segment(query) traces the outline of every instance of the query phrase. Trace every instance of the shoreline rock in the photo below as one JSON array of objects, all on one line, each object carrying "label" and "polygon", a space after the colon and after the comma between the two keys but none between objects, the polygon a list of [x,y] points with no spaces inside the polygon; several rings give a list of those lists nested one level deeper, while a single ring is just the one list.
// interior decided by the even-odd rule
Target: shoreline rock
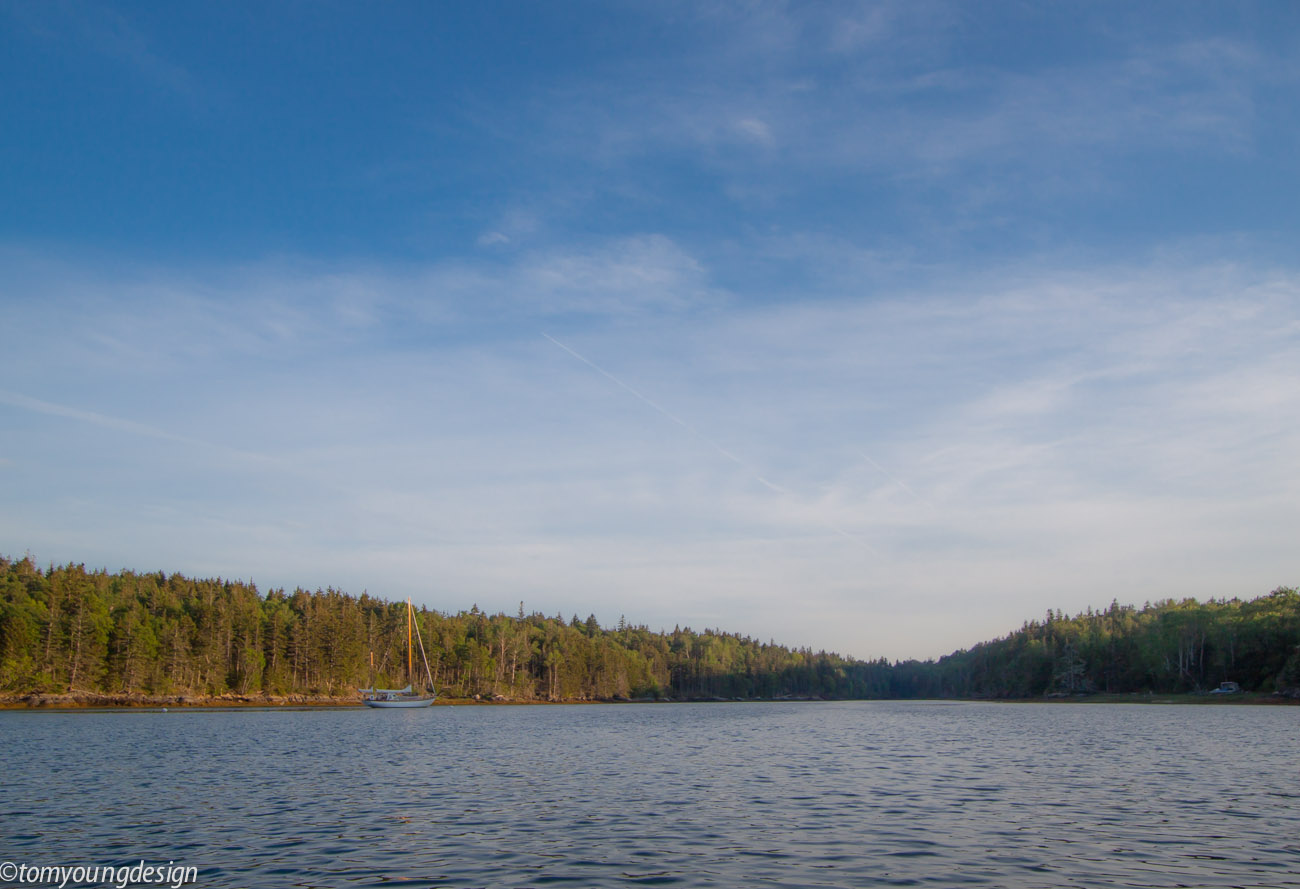
[{"label": "shoreline rock", "polygon": [[[291,694],[281,695],[224,693],[219,695],[184,693],[153,695],[136,692],[105,693],[76,690],[62,693],[20,692],[0,693],[0,710],[43,709],[57,710],[90,709],[196,708],[359,707],[363,703],[359,693],[336,695]],[[1217,699],[1195,694],[1152,696],[1142,695],[1099,695],[1054,700],[1050,702],[1087,703],[1280,704],[1300,705],[1300,688],[1288,688],[1271,693],[1248,693]],[[579,699],[549,701],[544,699],[511,698],[501,695],[472,698],[439,697],[433,706],[534,706],[573,705],[731,702],[732,699],[710,697]],[[770,699],[744,699],[749,701],[775,703],[797,701],[836,700],[802,696],[782,696]],[[1039,703],[1047,698],[1005,699],[1004,703]],[[974,698],[945,698],[944,700],[981,700]]]},{"label": "shoreline rock", "polygon": [[360,704],[360,695],[306,695],[300,694],[276,695],[224,693],[220,695],[201,695],[186,693],[163,695],[153,695],[136,692],[108,693],[75,690],[62,693],[12,693],[0,694],[0,708],[11,709],[150,708],[154,707],[345,706]]}]

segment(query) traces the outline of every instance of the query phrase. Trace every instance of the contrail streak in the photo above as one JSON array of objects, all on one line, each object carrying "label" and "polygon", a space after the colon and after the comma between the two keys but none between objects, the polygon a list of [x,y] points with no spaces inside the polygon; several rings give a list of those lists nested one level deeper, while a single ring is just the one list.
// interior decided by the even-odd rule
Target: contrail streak
[{"label": "contrail streak", "polygon": [[858,452],[860,456],[880,472],[916,499],[925,506],[929,508],[930,504],[903,481],[892,473],[887,470],[863,451],[859,448]]},{"label": "contrail streak", "polygon": [[[543,331],[542,336],[616,385],[684,429],[709,446],[726,459],[749,472],[755,482],[781,496],[797,500],[795,493],[757,474],[747,463],[706,436],[693,426],[643,394],[633,387],[573,349]],[[839,535],[878,556],[880,552],[864,540],[832,522],[823,520],[823,524]]]},{"label": "contrail streak", "polygon": [[[609,380],[673,422],[685,429],[698,439],[707,444],[726,459],[744,468],[749,469],[741,459],[710,439],[689,423],[669,411],[614,375],[563,343],[543,331],[544,337]],[[760,483],[771,487],[771,484],[760,478],[756,478]]]},{"label": "contrail streak", "polygon": [[224,453],[252,461],[273,464],[282,463],[275,458],[170,432],[147,424],[55,403],[0,389],[0,403],[37,413],[70,419],[127,433]]},{"label": "contrail streak", "polygon": [[247,465],[269,467],[280,473],[307,480],[318,487],[359,498],[370,489],[350,488],[340,483],[335,475],[325,475],[295,461],[186,436],[143,423],[97,412],[55,403],[0,389],[0,404],[51,416],[60,417],[142,437],[178,444],[194,450],[220,455],[240,461]]}]

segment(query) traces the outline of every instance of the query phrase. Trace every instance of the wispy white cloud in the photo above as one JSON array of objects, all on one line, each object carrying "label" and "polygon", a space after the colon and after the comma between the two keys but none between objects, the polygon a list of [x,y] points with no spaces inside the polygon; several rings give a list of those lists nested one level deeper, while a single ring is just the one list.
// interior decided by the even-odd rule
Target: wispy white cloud
[{"label": "wispy white cloud", "polygon": [[684,309],[717,302],[724,297],[723,292],[710,284],[702,267],[692,256],[667,238],[660,235],[625,239],[591,252],[554,254],[532,257],[514,270],[513,286],[522,299],[535,300],[540,312],[583,312],[604,315],[633,313],[647,309]]},{"label": "wispy white cloud", "polygon": [[761,145],[768,146],[774,144],[774,137],[770,127],[765,121],[755,117],[746,117],[735,121],[734,128],[745,137]]},{"label": "wispy white cloud", "polygon": [[79,52],[89,51],[129,71],[150,89],[173,95],[183,100],[194,110],[200,110],[217,98],[210,86],[199,81],[188,68],[173,58],[133,22],[130,17],[110,7],[65,0],[52,2],[32,5],[20,4],[7,7],[3,13],[13,17],[33,34],[53,44],[74,44]]},{"label": "wispy white cloud", "polygon": [[[1300,445],[1300,282],[1292,272],[1265,273],[1226,266],[1160,266],[970,275],[944,285],[931,273],[923,290],[851,292],[795,304],[728,300],[726,313],[681,310],[714,292],[706,266],[667,241],[589,250],[582,261],[531,254],[481,268],[331,269],[262,265],[193,278],[164,269],[126,274],[40,264],[31,299],[10,305],[28,335],[12,349],[7,381],[6,475],[23,470],[0,534],[14,552],[253,576],[265,584],[328,584],[422,597],[440,607],[530,605],[659,623],[718,624],[799,644],[828,645],[863,656],[933,654],[1006,630],[1049,606],[1071,608],[1172,595],[1250,594],[1288,581],[1300,482],[1292,456]],[[631,325],[623,307],[585,298],[597,278],[646,294]],[[466,293],[520,315],[506,326],[466,323]],[[903,608],[933,608],[923,638],[899,635]],[[669,270],[641,277],[623,270],[630,257],[659,257]],[[536,300],[515,289],[540,275],[554,298]],[[449,280],[457,282],[452,305],[433,311]],[[190,340],[208,344],[187,361]],[[111,348],[91,334],[113,331]]]},{"label": "wispy white cloud", "polygon": [[1106,50],[1000,60],[988,52],[986,35],[949,4],[929,4],[925,15],[885,3],[864,11],[838,7],[712,8],[687,21],[710,32],[710,51],[681,60],[667,76],[659,59],[629,60],[617,78],[540,85],[518,137],[548,154],[588,158],[599,191],[647,175],[647,164],[680,157],[711,176],[703,185],[749,206],[797,198],[813,183],[835,180],[842,187],[892,188],[915,194],[913,211],[938,215],[1005,225],[994,208],[1030,197],[1096,201],[1129,186],[1123,166],[1156,153],[1205,158],[1252,155],[1263,133],[1260,119],[1280,83],[1300,84],[1295,64],[1235,37],[1116,31],[1105,15],[1082,16],[1077,28]]}]

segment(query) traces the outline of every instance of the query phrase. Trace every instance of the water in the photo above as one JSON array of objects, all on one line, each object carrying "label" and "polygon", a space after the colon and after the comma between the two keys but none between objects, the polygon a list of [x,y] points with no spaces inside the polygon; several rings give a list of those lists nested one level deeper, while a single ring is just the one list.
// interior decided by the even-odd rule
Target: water
[{"label": "water", "polygon": [[202,887],[338,887],[741,886],[1300,887],[1300,709],[1285,707],[856,702],[532,707],[438,707],[422,710],[0,712],[4,776],[0,791],[0,860],[39,865],[150,864],[196,866]]}]

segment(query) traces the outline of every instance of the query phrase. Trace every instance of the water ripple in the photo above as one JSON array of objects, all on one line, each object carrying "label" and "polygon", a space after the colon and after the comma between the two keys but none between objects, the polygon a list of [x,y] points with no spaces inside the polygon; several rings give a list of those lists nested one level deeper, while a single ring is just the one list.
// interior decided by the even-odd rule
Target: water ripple
[{"label": "water ripple", "polygon": [[1297,762],[1296,710],[1291,708],[876,703],[430,709],[421,711],[13,712],[0,714],[6,746],[6,779],[0,786],[0,851],[31,864],[148,860],[197,866],[202,886],[696,886],[865,887],[877,886],[1116,887],[1299,887],[1300,794],[1277,786]]}]

